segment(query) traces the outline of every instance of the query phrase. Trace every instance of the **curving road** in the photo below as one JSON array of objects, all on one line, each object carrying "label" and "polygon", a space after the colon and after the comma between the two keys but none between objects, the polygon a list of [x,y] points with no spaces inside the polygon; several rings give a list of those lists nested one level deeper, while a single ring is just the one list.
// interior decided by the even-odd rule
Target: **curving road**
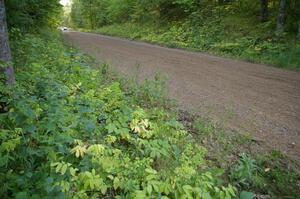
[{"label": "curving road", "polygon": [[85,52],[93,56],[100,61],[105,61],[120,71],[128,75],[137,74],[139,79],[152,78],[157,71],[166,75],[168,79],[168,91],[170,97],[176,99],[181,107],[188,110],[210,118],[220,123],[225,127],[237,130],[243,133],[251,133],[255,139],[263,142],[271,149],[276,149],[282,151],[295,159],[300,160],[300,72],[284,70],[267,66],[218,57],[200,53],[189,52],[182,50],[166,48],[141,42],[132,41],[95,34],[78,32],[64,32],[65,38],[73,45],[81,49]]}]

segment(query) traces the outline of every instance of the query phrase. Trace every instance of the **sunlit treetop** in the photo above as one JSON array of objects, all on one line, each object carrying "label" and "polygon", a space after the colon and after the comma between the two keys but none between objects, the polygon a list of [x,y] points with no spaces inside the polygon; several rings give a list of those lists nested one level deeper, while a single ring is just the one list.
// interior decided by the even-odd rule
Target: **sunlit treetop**
[{"label": "sunlit treetop", "polygon": [[72,0],[60,0],[60,3],[64,6],[70,5],[71,1]]}]

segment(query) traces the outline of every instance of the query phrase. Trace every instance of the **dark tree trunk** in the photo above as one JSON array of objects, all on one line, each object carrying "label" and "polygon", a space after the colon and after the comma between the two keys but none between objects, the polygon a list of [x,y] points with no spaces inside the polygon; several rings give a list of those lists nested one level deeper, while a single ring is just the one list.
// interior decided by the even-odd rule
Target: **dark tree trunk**
[{"label": "dark tree trunk", "polygon": [[93,14],[92,1],[90,0],[89,3],[89,7],[90,5],[89,10],[89,15],[90,25],[91,29],[94,29],[94,22],[93,18],[94,18]]},{"label": "dark tree trunk", "polygon": [[268,0],[260,0],[261,4],[261,17],[260,15],[261,19],[261,22],[266,22],[268,18]]},{"label": "dark tree trunk", "polygon": [[1,72],[4,73],[5,73],[7,79],[6,81],[8,85],[10,85],[14,84],[15,80],[13,67],[12,64],[12,60],[11,53],[9,45],[8,33],[6,19],[6,14],[4,0],[0,0],[0,60],[2,63],[0,64],[5,66],[1,67]]},{"label": "dark tree trunk", "polygon": [[280,0],[279,9],[278,17],[277,22],[276,35],[279,36],[283,33],[284,29],[285,12],[286,2],[286,0]]},{"label": "dark tree trunk", "polygon": [[298,39],[300,42],[300,20],[298,23]]}]

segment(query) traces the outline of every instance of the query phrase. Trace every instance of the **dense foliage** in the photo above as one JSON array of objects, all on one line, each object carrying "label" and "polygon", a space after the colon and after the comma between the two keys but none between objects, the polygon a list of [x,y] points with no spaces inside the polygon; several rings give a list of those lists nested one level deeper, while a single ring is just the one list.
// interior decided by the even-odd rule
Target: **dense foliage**
[{"label": "dense foliage", "polygon": [[72,6],[71,19],[71,26],[90,31],[136,39],[167,45],[172,47],[187,48],[195,50],[206,51],[220,55],[237,57],[246,60],[263,63],[294,69],[299,69],[300,63],[300,46],[296,39],[299,26],[300,8],[299,1],[293,0],[287,1],[285,12],[284,34],[276,37],[276,27],[279,5],[278,1],[272,0],[268,0],[267,14],[267,18],[262,21],[261,16],[261,6],[260,1],[245,0],[241,1],[224,1],[168,0],[143,1],[139,0],[94,0],[88,1],[74,0]]},{"label": "dense foliage", "polygon": [[[113,23],[122,23],[128,21],[133,21],[143,23],[151,21],[152,22],[161,23],[173,21],[179,21],[183,19],[190,19],[195,25],[200,24],[208,20],[219,19],[230,13],[238,17],[240,15],[246,18],[256,18],[256,21],[260,22],[261,5],[260,1],[240,0],[235,1],[229,0],[230,1],[188,0],[154,0],[150,1],[136,0],[91,0],[87,1],[79,0],[74,0],[72,5],[74,22],[77,27],[94,28]],[[286,32],[297,32],[298,28],[299,6],[299,2],[295,0],[287,0],[286,25]],[[267,11],[268,16],[266,20],[274,25],[278,12],[279,1],[275,0],[269,0]]]},{"label": "dense foliage", "polygon": [[60,22],[62,11],[62,7],[58,0],[46,0],[48,1],[42,0],[6,0],[5,2],[7,13],[7,22],[10,29],[15,28],[25,32],[31,31],[30,32],[43,28],[48,27],[56,27]]},{"label": "dense foliage", "polygon": [[[219,178],[214,175],[206,165],[205,156],[206,150],[195,142],[176,119],[162,108],[140,108],[138,98],[139,94],[134,95],[124,91],[119,81],[108,79],[104,69],[100,70],[92,69],[89,65],[87,59],[71,49],[67,50],[56,36],[45,32],[43,36],[26,35],[23,39],[12,42],[15,60],[17,84],[10,88],[1,83],[0,129],[1,133],[0,160],[0,179],[1,185],[0,194],[2,198],[101,198],[105,197],[112,198],[233,198],[236,194],[236,190],[232,185],[224,186]],[[147,89],[139,92],[144,94]]]}]

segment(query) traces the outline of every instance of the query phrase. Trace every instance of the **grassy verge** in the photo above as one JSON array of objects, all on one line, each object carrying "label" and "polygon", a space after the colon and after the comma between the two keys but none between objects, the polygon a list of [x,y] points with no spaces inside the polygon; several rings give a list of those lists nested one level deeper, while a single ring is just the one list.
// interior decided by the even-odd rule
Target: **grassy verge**
[{"label": "grassy verge", "polygon": [[235,185],[240,190],[244,190],[273,198],[299,198],[300,177],[299,168],[299,164],[281,154],[279,151],[266,151],[264,146],[250,138],[251,136],[242,135],[236,132],[226,130],[209,120],[183,112],[184,113],[179,114],[180,121],[185,125],[194,139],[201,143],[208,151],[207,158],[210,164],[224,171],[223,175],[223,179]]},{"label": "grassy verge", "polygon": [[[260,27],[258,28],[254,23],[250,30],[248,23],[246,27],[241,25],[242,20],[238,21],[236,26],[228,19],[228,23],[218,21],[207,24],[203,24],[200,26],[196,26],[189,23],[173,24],[162,25],[144,24],[144,25],[133,23],[115,24],[103,27],[96,30],[84,30],[86,31],[121,37],[149,42],[175,48],[179,48],[188,49],[194,51],[208,52],[212,54],[244,60],[257,63],[261,63],[283,68],[295,70],[300,70],[300,45],[298,41],[287,38],[283,39],[274,37],[267,28]],[[261,30],[260,32],[254,31],[255,29]]]}]

